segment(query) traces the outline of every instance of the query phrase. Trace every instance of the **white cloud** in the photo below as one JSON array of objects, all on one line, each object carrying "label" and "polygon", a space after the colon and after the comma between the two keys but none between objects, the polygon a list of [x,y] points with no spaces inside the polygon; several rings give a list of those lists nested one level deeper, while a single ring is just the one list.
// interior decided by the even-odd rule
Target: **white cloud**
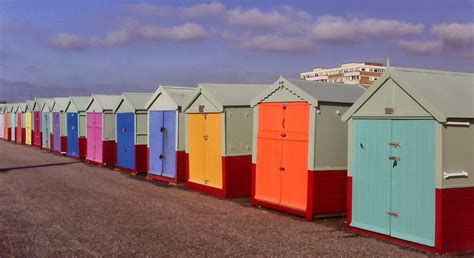
[{"label": "white cloud", "polygon": [[300,53],[302,53],[310,51],[314,48],[314,44],[311,39],[299,37],[289,36],[262,35],[257,35],[259,36],[254,36],[234,38],[231,41],[234,46],[239,49],[259,51],[272,52]]},{"label": "white cloud", "polygon": [[446,47],[461,48],[474,48],[474,23],[452,23],[450,24],[440,24],[432,26],[432,32]]},{"label": "white cloud", "polygon": [[143,25],[135,22],[129,22],[117,30],[109,32],[104,38],[92,37],[83,37],[69,33],[59,33],[50,38],[49,42],[51,47],[62,50],[82,50],[96,48],[118,47],[130,44],[138,40],[163,41],[188,42],[202,40],[207,38],[207,32],[201,25],[192,23],[186,23],[181,25],[169,27],[147,25]]},{"label": "white cloud", "polygon": [[397,42],[397,46],[402,49],[411,54],[416,55],[428,55],[439,52],[442,48],[443,46],[442,42],[438,41],[428,41],[406,40],[400,40]]},{"label": "white cloud", "polygon": [[410,54],[419,55],[430,55],[444,51],[452,54],[459,55],[467,59],[472,59],[474,56],[474,23],[457,23],[432,25],[431,32],[434,38],[429,41],[424,41],[410,40],[412,41],[401,40],[396,43],[398,47]]},{"label": "white cloud", "polygon": [[220,3],[211,3],[207,4],[199,4],[186,8],[181,8],[180,10],[180,14],[185,17],[203,17],[216,16],[222,14],[226,11],[226,9],[224,5]]},{"label": "white cloud", "polygon": [[421,34],[424,28],[423,24],[417,24],[407,23],[395,20],[389,20],[370,18],[360,19],[358,18],[348,19],[336,16],[320,16],[317,20],[312,29],[312,34],[315,39],[319,41],[338,43],[349,43],[376,38],[398,38],[402,36],[409,36]]}]

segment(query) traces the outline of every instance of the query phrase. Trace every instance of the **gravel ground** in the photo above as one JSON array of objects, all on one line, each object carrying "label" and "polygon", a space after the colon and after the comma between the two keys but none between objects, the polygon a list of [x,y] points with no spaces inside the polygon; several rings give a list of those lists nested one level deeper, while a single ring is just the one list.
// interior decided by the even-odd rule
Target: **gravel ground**
[{"label": "gravel ground", "polygon": [[345,232],[343,218],[321,219],[310,222],[298,217],[251,207],[249,199],[222,200],[159,183],[149,181],[143,178],[126,175],[116,171],[87,164],[29,147],[13,144],[0,140],[0,256],[146,256],[347,256],[427,256],[424,253],[376,239],[360,236]]}]

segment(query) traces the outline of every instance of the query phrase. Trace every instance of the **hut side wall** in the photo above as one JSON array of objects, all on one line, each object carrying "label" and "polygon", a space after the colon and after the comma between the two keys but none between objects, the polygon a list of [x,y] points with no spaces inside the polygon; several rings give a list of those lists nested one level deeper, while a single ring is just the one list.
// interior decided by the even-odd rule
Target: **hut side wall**
[{"label": "hut side wall", "polygon": [[87,135],[87,113],[85,112],[79,112],[78,117],[79,115],[79,137],[86,137]]},{"label": "hut side wall", "polygon": [[461,120],[470,122],[470,127],[460,126],[443,126],[442,131],[442,172],[446,172],[449,173],[465,171],[469,173],[468,177],[455,178],[443,179],[443,188],[474,187],[474,141],[474,119],[468,120]]},{"label": "hut side wall", "polygon": [[316,115],[315,145],[314,158],[314,167],[310,170],[343,170],[347,169],[347,156],[348,128],[347,123],[341,120],[341,115],[345,113],[350,106],[349,104],[324,103],[320,103],[319,107],[320,113]]},{"label": "hut side wall", "polygon": [[147,138],[148,132],[148,113],[137,113],[136,116],[136,120],[135,124],[136,128],[135,129],[136,135],[135,144],[138,145],[147,145],[148,137]]},{"label": "hut side wall", "polygon": [[184,151],[185,149],[186,139],[185,141],[186,129],[186,121],[185,123],[186,118],[186,114],[179,112],[177,112],[178,119],[177,123],[178,129],[177,127],[178,132],[177,143],[177,150],[180,151]]},{"label": "hut side wall", "polygon": [[259,111],[259,107],[257,104],[253,109],[253,116],[252,143],[252,163],[255,164],[256,164],[257,160],[257,147],[258,135],[258,131]]},{"label": "hut side wall", "polygon": [[111,140],[115,140],[116,139],[115,137],[116,123],[115,114],[109,112],[105,112],[104,114],[103,112],[103,130],[102,139],[105,141]]},{"label": "hut side wall", "polygon": [[234,107],[230,108],[225,108],[225,149],[224,156],[235,156],[252,155],[252,146],[253,124],[253,115],[252,108],[248,107]]}]

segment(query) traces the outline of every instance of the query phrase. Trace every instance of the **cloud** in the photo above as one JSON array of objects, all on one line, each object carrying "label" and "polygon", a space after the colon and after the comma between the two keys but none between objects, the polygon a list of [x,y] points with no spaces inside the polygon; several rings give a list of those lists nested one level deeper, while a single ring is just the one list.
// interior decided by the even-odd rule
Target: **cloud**
[{"label": "cloud", "polygon": [[442,42],[438,41],[427,41],[407,40],[400,40],[397,42],[397,46],[403,50],[411,54],[416,55],[431,55],[431,54],[439,52],[442,48],[443,46]]},{"label": "cloud", "polygon": [[398,38],[402,36],[407,36],[418,35],[422,33],[424,28],[423,24],[415,24],[407,23],[395,20],[388,20],[371,18],[361,19],[358,18],[348,19],[336,16],[320,16],[317,20],[312,29],[312,34],[315,39],[319,41],[335,43],[349,43],[376,38]]},{"label": "cloud", "polygon": [[432,26],[432,34],[436,37],[442,42],[444,46],[454,48],[473,48],[474,44],[474,23],[463,23],[465,24],[457,23],[453,23],[449,24],[440,24]]},{"label": "cloud", "polygon": [[417,55],[426,55],[424,56],[435,54],[444,51],[451,54],[460,55],[468,59],[474,59],[474,23],[457,23],[445,24],[441,24],[433,25],[431,29],[431,33],[434,38],[428,41],[409,40],[401,40],[397,42],[397,46],[401,49],[410,54]]},{"label": "cloud", "polygon": [[210,3],[208,4],[199,4],[186,8],[181,8],[180,11],[181,11],[181,15],[185,17],[203,17],[216,16],[222,14],[226,11],[226,9],[224,5],[220,3]]},{"label": "cloud", "polygon": [[90,49],[99,48],[109,48],[123,46],[131,44],[136,41],[141,40],[146,40],[158,42],[162,41],[189,42],[198,41],[207,38],[207,32],[201,25],[193,23],[187,23],[180,25],[168,27],[148,25],[143,25],[136,22],[128,22],[119,29],[114,31],[108,32],[105,37],[101,38],[97,37],[82,37],[74,34],[66,33],[59,33],[49,39],[49,44],[52,48],[69,51]]},{"label": "cloud", "polygon": [[154,5],[146,3],[132,4],[125,5],[124,8],[129,11],[137,14],[144,15],[154,16],[158,17],[173,16],[185,17],[190,18],[216,16],[225,13],[226,9],[224,5],[220,3],[213,2],[213,3],[196,4],[189,7],[176,7],[164,5]]},{"label": "cloud", "polygon": [[253,50],[271,52],[277,52],[298,53],[302,53],[307,52],[313,49],[314,44],[311,40],[299,37],[293,37],[289,36],[285,37],[272,35],[261,35],[257,36],[254,36],[240,40],[237,44],[237,48],[248,50]]}]

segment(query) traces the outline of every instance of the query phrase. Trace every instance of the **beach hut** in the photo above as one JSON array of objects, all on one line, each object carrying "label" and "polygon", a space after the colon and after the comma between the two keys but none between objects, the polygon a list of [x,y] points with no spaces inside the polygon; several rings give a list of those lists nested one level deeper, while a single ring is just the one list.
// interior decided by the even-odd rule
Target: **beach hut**
[{"label": "beach hut", "polygon": [[86,108],[90,101],[91,97],[70,97],[65,111],[67,115],[67,155],[73,157],[81,159],[85,159],[87,150],[87,146],[86,131],[87,125]]},{"label": "beach hut", "polygon": [[461,252],[474,250],[474,112],[473,105],[474,93],[473,88],[474,74],[404,68],[390,67],[343,116],[344,120],[349,121],[349,140],[348,211],[347,222],[353,231],[387,238],[435,252]]},{"label": "beach hut", "polygon": [[13,142],[16,142],[16,130],[17,124],[16,119],[16,115],[18,107],[18,104],[16,103],[11,105],[10,113],[9,118],[10,116],[11,139],[9,139]]},{"label": "beach hut", "polygon": [[149,151],[148,178],[167,182],[177,184],[186,182],[185,136],[185,115],[182,111],[182,108],[187,102],[194,92],[195,88],[167,86],[160,86],[150,99],[146,105],[148,112],[148,149]]},{"label": "beach hut", "polygon": [[33,110],[35,102],[32,100],[30,100],[26,102],[27,106],[26,105],[25,120],[25,144],[30,145],[32,145],[33,141],[34,132],[34,128],[33,123],[34,125],[34,119]]},{"label": "beach hut", "polygon": [[22,144],[26,143],[25,142],[25,122],[24,115],[25,117],[26,107],[27,107],[26,103],[19,103],[18,106],[17,112],[17,116],[16,134],[16,142]]},{"label": "beach hut", "polygon": [[45,99],[43,105],[41,109],[41,120],[42,142],[42,148],[53,150],[51,143],[52,141],[52,115],[51,111],[52,107],[54,104],[54,99]]},{"label": "beach hut", "polygon": [[188,156],[188,180],[186,184],[187,188],[221,198],[227,198],[249,196],[251,189],[251,167],[253,113],[250,104],[251,100],[263,92],[270,85],[252,84],[200,84],[191,98],[183,109],[187,115],[186,152]]},{"label": "beach hut", "polygon": [[347,145],[347,124],[341,120],[341,116],[363,93],[364,89],[358,85],[350,85],[333,83],[288,79],[281,77],[278,81],[252,100],[251,105],[254,109],[252,168],[252,205],[257,206],[262,206],[279,210],[306,217],[310,221],[315,215],[344,214],[346,210]]},{"label": "beach hut", "polygon": [[0,104],[0,138],[4,139],[5,137],[5,119],[4,121],[5,116],[4,114],[5,108],[5,104],[1,103],[3,104]]},{"label": "beach hut", "polygon": [[107,166],[115,166],[116,162],[116,144],[115,140],[116,126],[116,120],[114,112],[114,109],[121,97],[120,95],[93,95],[86,109],[87,113],[87,152],[86,159],[91,162]]},{"label": "beach hut", "polygon": [[136,174],[139,173],[146,173],[148,169],[147,170],[148,158],[147,143],[148,139],[147,135],[148,131],[148,112],[145,106],[152,95],[152,93],[123,93],[116,106],[114,112],[116,115],[116,131],[117,153],[117,167],[127,172]]},{"label": "beach hut", "polygon": [[53,147],[53,151],[58,153],[67,154],[67,120],[66,109],[69,103],[69,98],[65,97],[60,98],[55,98],[52,110],[53,130],[52,128],[53,138],[51,142]]},{"label": "beach hut", "polygon": [[32,140],[32,144],[33,146],[41,148],[42,146],[42,139],[41,114],[41,110],[44,104],[45,100],[44,98],[35,98],[32,113],[32,125],[33,129]]},{"label": "beach hut", "polygon": [[4,114],[4,139],[10,141],[11,139],[11,124],[10,126],[11,121],[10,117],[11,113],[10,114],[12,104],[7,104],[5,105]]}]

